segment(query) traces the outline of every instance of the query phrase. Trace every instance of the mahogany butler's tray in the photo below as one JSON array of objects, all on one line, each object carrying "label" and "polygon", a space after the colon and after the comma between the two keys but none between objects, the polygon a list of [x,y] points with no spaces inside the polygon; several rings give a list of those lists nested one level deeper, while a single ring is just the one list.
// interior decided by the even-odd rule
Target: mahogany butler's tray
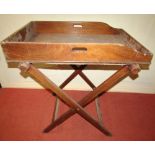
[{"label": "mahogany butler's tray", "polygon": [[15,33],[2,42],[2,46],[7,60],[9,62],[18,62],[22,61],[37,62],[47,62],[61,64],[107,64],[130,64],[134,63],[143,64],[149,64],[153,55],[144,47],[124,31],[125,30],[113,28],[108,25],[104,23],[98,22],[55,22],[37,21],[35,22],[31,22]]},{"label": "mahogany butler's tray", "polygon": [[[39,82],[48,89],[52,91],[55,96],[56,94],[56,99],[52,122],[50,124],[43,132],[48,132],[65,121],[76,113],[78,114],[104,134],[109,136],[112,134],[103,126],[102,116],[98,98],[104,93],[127,76],[138,73],[143,64],[149,65],[153,55],[143,46],[123,30],[110,27],[110,26],[104,23],[96,22],[41,22],[31,22],[21,29],[6,39],[2,43],[2,47],[6,57],[7,62],[21,62],[19,67],[22,72],[25,72],[34,79]],[[59,87],[56,85],[33,65],[33,63],[42,63],[63,64],[67,64],[75,70]],[[99,65],[119,65],[122,67],[106,80],[98,86],[96,87],[82,71],[87,65],[95,65],[99,67]],[[80,101],[76,101],[62,90],[69,82],[78,75],[80,75],[83,79],[93,90],[84,97]],[[83,108],[92,102],[95,99],[98,120],[95,119]],[[59,103],[58,98],[71,108],[62,115],[57,118]]]}]

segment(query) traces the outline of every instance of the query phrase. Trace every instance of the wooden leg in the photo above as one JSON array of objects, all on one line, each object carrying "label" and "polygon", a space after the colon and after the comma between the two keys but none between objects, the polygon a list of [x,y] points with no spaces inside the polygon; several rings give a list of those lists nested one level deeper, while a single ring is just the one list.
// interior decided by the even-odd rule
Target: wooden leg
[{"label": "wooden leg", "polygon": [[98,120],[101,125],[103,126],[103,124],[102,113],[100,107],[99,98],[98,96],[95,100],[96,104],[96,108]]},{"label": "wooden leg", "polygon": [[[82,72],[82,70],[87,66],[85,65],[80,65],[82,66],[76,68],[78,69],[76,70],[63,82],[59,87],[62,89],[73,79],[81,72]],[[54,92],[53,95],[55,96]]]},{"label": "wooden leg", "polygon": [[[79,72],[79,74],[84,81],[93,89],[95,88],[95,86],[87,77],[83,72]],[[72,65],[72,68],[76,70],[78,69],[78,67],[74,65]]]},{"label": "wooden leg", "polygon": [[57,96],[55,98],[55,105],[53,114],[52,121],[53,122],[57,119],[59,107],[59,100]]},{"label": "wooden leg", "polygon": [[[98,120],[101,125],[103,125],[102,113],[100,108],[99,97],[99,96],[95,99],[96,105],[96,109]],[[87,78],[87,76],[82,72],[80,72],[79,74],[84,81],[93,89],[97,87]],[[78,70],[78,67],[74,65],[72,65],[72,68],[76,70],[77,68]]]},{"label": "wooden leg", "polygon": [[41,83],[47,88],[51,90],[53,92],[67,105],[76,111],[80,116],[86,120],[91,124],[98,129],[103,133],[110,136],[111,134],[101,125],[93,118],[89,115],[89,113],[85,111],[83,107],[77,103],[74,99],[70,97],[62,90],[57,86],[49,79],[36,68],[31,64],[29,63],[23,63],[18,67],[22,70],[21,71],[28,73],[31,77],[35,79]]},{"label": "wooden leg", "polygon": [[[130,74],[130,72],[132,67],[125,65],[127,66],[124,66],[114,74],[105,81],[86,96],[81,100],[77,103],[83,107],[85,107],[86,106],[98,96],[102,93],[107,91],[108,90],[120,81]],[[62,115],[55,121],[51,124],[45,129],[45,132],[47,132],[51,130],[57,126],[58,125],[59,125],[72,116],[76,113],[75,109],[71,109],[69,110]]]},{"label": "wooden leg", "polygon": [[78,67],[77,68],[64,82],[60,85],[60,88],[64,88],[67,84],[79,74],[83,71],[82,70],[87,66],[85,65],[80,65],[82,66]]},{"label": "wooden leg", "polygon": [[[83,80],[93,89],[96,88],[95,86],[82,71],[86,66],[87,65],[82,65],[79,67],[78,67],[75,65],[71,65],[71,66],[75,71],[62,83],[59,87],[63,89],[68,83],[78,75],[80,75]],[[102,125],[103,125],[102,118],[102,113],[100,109],[99,97],[97,97],[95,101],[96,103],[96,109],[99,123]],[[57,96],[56,98],[55,107],[54,109],[52,123],[55,121],[58,113],[59,105],[59,100]],[[54,95],[55,97],[55,94]]]},{"label": "wooden leg", "polygon": [[[80,75],[85,82],[93,89],[95,88],[95,86],[87,77],[82,71],[86,66],[87,65],[82,65],[79,67],[78,67],[75,65],[71,65],[71,66],[75,71],[62,83],[59,87],[62,89],[72,80],[78,75]],[[55,121],[58,115],[59,105],[59,98],[53,93],[54,96],[56,96],[56,98],[54,110],[52,120],[53,123]],[[98,98],[96,98],[96,108],[98,119],[100,124],[102,124],[102,117],[101,119],[102,115],[102,112],[101,112],[98,100]]]},{"label": "wooden leg", "polygon": [[[58,87],[63,88],[68,84],[68,83],[78,75],[80,75],[83,80],[93,89],[96,88],[95,86],[87,77],[82,71],[86,66],[87,65],[83,65],[79,67],[78,67],[75,65],[71,65],[71,67],[75,70],[63,83]],[[100,109],[99,97],[97,97],[95,101],[96,103],[96,109],[99,123],[102,125],[103,125],[102,118],[102,113]],[[56,118],[58,112],[59,106],[59,99],[56,97],[55,107],[54,110],[52,122],[53,124],[53,122]]]},{"label": "wooden leg", "polygon": [[[82,70],[86,67],[86,65],[82,65],[79,67],[77,67],[77,69],[63,82],[59,87],[62,89],[73,79],[79,74],[83,71]],[[56,95],[57,94],[52,93],[54,97],[55,95],[56,98],[55,105],[53,114],[52,121],[53,123],[56,119],[58,114],[59,108],[59,99]]]}]

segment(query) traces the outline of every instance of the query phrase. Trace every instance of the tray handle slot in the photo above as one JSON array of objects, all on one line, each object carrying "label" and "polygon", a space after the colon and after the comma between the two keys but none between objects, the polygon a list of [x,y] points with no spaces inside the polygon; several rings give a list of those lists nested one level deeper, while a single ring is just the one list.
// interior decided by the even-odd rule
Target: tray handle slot
[{"label": "tray handle slot", "polygon": [[82,25],[80,24],[74,24],[73,27],[76,28],[82,28]]},{"label": "tray handle slot", "polygon": [[86,52],[87,50],[87,48],[85,47],[73,47],[72,50],[72,52]]}]

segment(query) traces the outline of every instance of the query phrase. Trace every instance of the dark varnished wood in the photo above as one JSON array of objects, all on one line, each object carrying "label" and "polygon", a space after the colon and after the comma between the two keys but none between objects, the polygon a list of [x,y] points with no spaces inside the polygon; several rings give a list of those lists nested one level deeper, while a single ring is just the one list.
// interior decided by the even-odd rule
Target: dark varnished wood
[{"label": "dark varnished wood", "polygon": [[97,115],[99,123],[102,125],[103,125],[102,113],[101,110],[100,105],[99,98],[98,96],[95,100],[96,106]]},{"label": "dark varnished wood", "polygon": [[59,107],[59,100],[57,96],[55,98],[55,104],[53,113],[52,122],[53,122],[57,119],[58,115]]},{"label": "dark varnished wood", "polygon": [[[81,74],[82,70],[87,66],[85,65],[83,65],[79,67],[76,67],[76,71],[71,74],[60,86],[60,88],[64,88],[68,83],[78,75]],[[74,66],[73,67],[72,65],[73,69],[75,69]]]},{"label": "dark varnished wood", "polygon": [[[104,92],[106,92],[108,90],[124,78],[130,74],[130,67],[128,66],[123,66],[123,67],[110,77],[100,85],[91,92],[78,102],[80,106],[81,105],[83,107],[87,106],[87,105],[91,102],[98,96]],[[75,109],[71,109],[69,110],[59,117],[58,118],[58,119],[53,122],[46,130],[47,131],[49,131],[56,127],[58,125],[59,125],[72,116],[76,113]]]},{"label": "dark varnished wood", "polygon": [[[104,93],[123,79],[128,76],[137,76],[143,65],[149,65],[153,56],[152,53],[122,29],[113,28],[107,24],[99,22],[61,22],[35,21],[29,23],[19,30],[11,35],[1,43],[2,47],[8,63],[20,63],[19,67],[21,71],[26,73],[52,92],[56,97],[56,102],[54,110],[52,123],[43,132],[47,132],[59,125],[72,116],[77,113],[95,127],[103,133],[107,135],[111,135],[109,131],[103,127],[102,120],[102,116],[99,105],[98,98],[100,95]],[[90,65],[99,68],[100,65],[119,65],[119,70],[97,87],[94,85],[82,71],[86,66],[90,67]],[[61,69],[68,65],[72,67],[75,71],[58,87],[34,66],[39,64],[53,65],[57,65],[57,70],[60,66]],[[80,75],[84,80],[93,90],[78,102],[68,95],[62,90],[69,82],[78,75]],[[91,103],[91,102],[96,99],[96,106],[99,121],[95,120],[84,108],[86,106]],[[59,103],[59,99],[71,108],[62,115],[57,118]]]},{"label": "dark varnished wood", "polygon": [[[71,65],[71,66],[75,71],[62,83],[59,87],[62,89],[72,80],[78,75],[80,75],[83,80],[93,89],[95,88],[95,86],[89,79],[82,71],[85,67],[86,69],[86,65],[83,65],[78,67],[74,65]],[[99,98],[98,96],[95,100],[96,106],[96,110],[98,118],[99,123],[102,125],[103,125],[102,117],[102,113],[100,107]],[[59,101],[57,96],[56,98],[55,105],[53,115],[52,123],[56,120],[58,112],[59,106]]]},{"label": "dark varnished wood", "polygon": [[21,70],[22,71],[29,74],[32,77],[41,83],[47,88],[53,92],[67,105],[72,109],[75,109],[78,114],[83,118],[86,120],[95,127],[103,133],[109,136],[111,135],[105,128],[92,117],[91,117],[89,113],[85,111],[83,107],[81,107],[81,105],[77,103],[74,99],[69,96],[62,90],[57,86],[49,79],[36,68],[31,64],[27,63],[21,63],[19,67]]},{"label": "dark varnished wood", "polygon": [[[88,78],[83,72],[79,72],[80,77],[93,89],[95,88],[95,86]],[[72,65],[72,68],[76,70],[79,68],[75,65]]]},{"label": "dark varnished wood", "polygon": [[35,31],[38,33],[55,33],[72,34],[118,34],[118,33],[117,29],[110,27],[108,24],[100,22],[82,22],[78,21],[70,22],[56,21],[52,22],[46,21],[40,21],[36,22],[33,22],[33,23],[35,27]]},{"label": "dark varnished wood", "polygon": [[2,43],[2,47],[8,62],[18,62],[27,61],[35,63],[46,62],[56,64],[127,64],[136,64],[134,63],[143,64],[150,64],[152,58],[152,54],[143,46],[132,37],[123,30],[114,28],[104,23],[96,22],[30,22],[29,24],[6,39]]}]

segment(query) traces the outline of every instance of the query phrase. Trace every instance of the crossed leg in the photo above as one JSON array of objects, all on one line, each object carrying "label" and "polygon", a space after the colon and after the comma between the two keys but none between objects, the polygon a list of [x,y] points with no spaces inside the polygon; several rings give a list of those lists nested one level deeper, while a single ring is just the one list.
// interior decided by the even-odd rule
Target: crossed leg
[{"label": "crossed leg", "polygon": [[[95,86],[89,79],[82,71],[86,66],[87,65],[82,65],[78,67],[75,65],[71,65],[71,66],[75,71],[62,83],[59,87],[62,89],[72,80],[78,75],[80,75],[83,80],[93,89],[95,88]],[[103,125],[102,117],[102,113],[100,109],[99,97],[98,96],[95,100],[96,104],[97,118],[98,116],[99,123]],[[57,118],[57,117],[59,106],[59,100],[57,96],[56,97],[55,104],[52,120],[52,124]],[[50,131],[49,129],[48,132]],[[46,129],[45,130],[46,132]]]},{"label": "crossed leg", "polygon": [[97,87],[91,92],[87,95],[81,100],[78,103],[64,92],[50,80],[44,75],[36,68],[31,64],[29,63],[23,63],[19,66],[21,70],[27,73],[32,77],[41,83],[47,88],[49,89],[53,92],[66,104],[70,107],[72,108],[69,110],[54,121],[46,131],[51,129],[60,124],[73,115],[77,112],[77,113],[91,124],[98,129],[103,133],[110,136],[112,134],[107,130],[102,126],[102,125],[89,115],[89,113],[85,111],[83,107],[84,107],[87,105],[97,97],[97,96],[106,91],[125,77],[129,75],[130,73],[130,71],[135,73],[136,71],[134,70],[138,70],[137,67],[133,66],[134,65],[130,66],[125,65],[107,80]]}]

